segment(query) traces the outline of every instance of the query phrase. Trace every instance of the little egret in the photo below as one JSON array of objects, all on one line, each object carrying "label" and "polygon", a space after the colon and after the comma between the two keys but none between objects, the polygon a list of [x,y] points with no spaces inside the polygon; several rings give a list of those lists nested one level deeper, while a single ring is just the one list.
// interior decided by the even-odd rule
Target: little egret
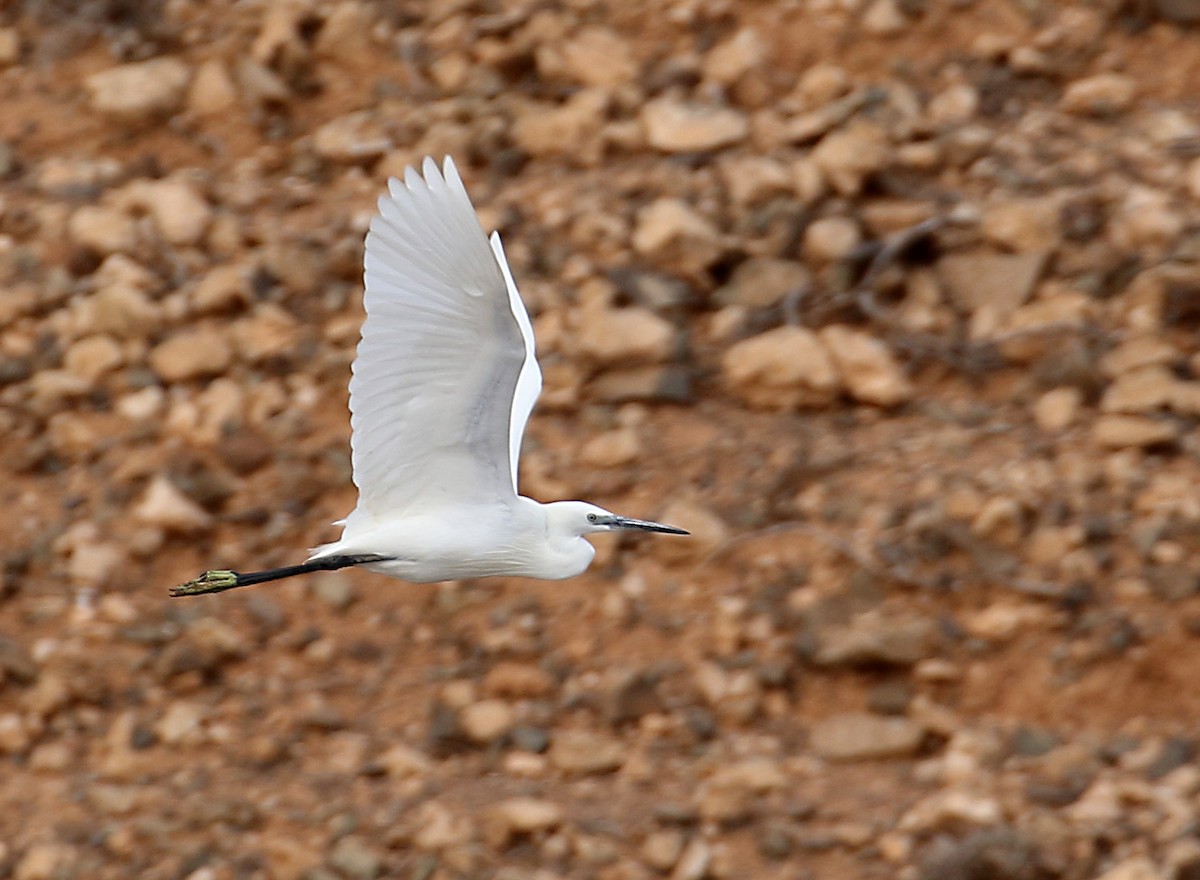
[{"label": "little egret", "polygon": [[428,157],[420,174],[410,166],[403,181],[391,179],[370,223],[365,246],[365,319],[349,386],[353,480],[359,491],[357,505],[344,521],[340,540],[320,547],[302,564],[253,572],[211,570],[169,591],[174,596],[208,594],[312,572],[358,566],[416,583],[502,575],[564,580],[586,570],[596,552],[585,535],[622,529],[688,535],[677,527],[625,517],[580,500],[541,504],[517,493],[519,445],[542,384],[530,320],[511,275],[498,233],[486,237],[453,162],[447,157],[442,170]]}]

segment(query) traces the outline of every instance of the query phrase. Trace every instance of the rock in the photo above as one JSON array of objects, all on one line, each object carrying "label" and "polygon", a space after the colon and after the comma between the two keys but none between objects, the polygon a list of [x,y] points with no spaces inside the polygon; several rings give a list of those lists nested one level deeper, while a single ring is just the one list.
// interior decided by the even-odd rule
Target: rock
[{"label": "rock", "polygon": [[55,843],[37,843],[29,847],[16,865],[13,875],[14,880],[56,880],[60,878],[74,876],[70,866],[74,859],[73,849],[63,844]]},{"label": "rock", "polygon": [[13,639],[0,635],[0,672],[4,679],[14,681],[19,684],[28,685],[37,681],[39,672],[37,664],[25,645]]},{"label": "rock", "polygon": [[966,83],[957,83],[946,88],[931,98],[926,111],[930,121],[936,127],[950,128],[963,125],[970,122],[978,111],[980,96],[977,89]]},{"label": "rock", "polygon": [[16,28],[10,27],[0,28],[0,66],[6,66],[14,64],[20,60],[21,48],[20,34]]},{"label": "rock", "polygon": [[340,839],[334,846],[329,859],[329,864],[348,880],[373,880],[383,873],[383,864],[381,856],[361,838],[355,835],[349,835]]},{"label": "rock", "polygon": [[1135,415],[1105,415],[1097,419],[1094,425],[1092,435],[1095,442],[1104,447],[1113,448],[1146,447],[1174,443],[1178,434],[1176,425],[1170,421]]},{"label": "rock", "polygon": [[194,745],[202,740],[204,733],[203,729],[204,713],[202,709],[193,703],[182,701],[176,701],[169,704],[161,719],[154,726],[155,732],[160,740],[167,745]]},{"label": "rock", "polygon": [[701,818],[726,824],[740,823],[750,818],[756,804],[769,792],[787,788],[788,778],[777,761],[764,757],[744,759],[719,769],[703,783],[697,793],[697,809]]},{"label": "rock", "polygon": [[1041,395],[1035,403],[1033,409],[1034,419],[1042,430],[1050,432],[1058,432],[1064,430],[1076,421],[1083,401],[1083,394],[1080,389],[1073,387],[1063,387],[1050,390]]},{"label": "rock", "polygon": [[702,839],[698,837],[693,839],[685,848],[670,876],[671,880],[705,880],[709,875],[709,871],[712,864],[712,851],[709,845]]},{"label": "rock", "polygon": [[962,836],[941,835],[923,855],[917,876],[918,880],[949,880],[953,878],[989,878],[993,880],[1026,880],[1046,874],[1035,844],[1020,832],[1004,827],[974,831]]},{"label": "rock", "polygon": [[938,643],[936,623],[926,618],[897,619],[885,618],[874,611],[856,615],[847,625],[832,625],[821,628],[812,657],[814,663],[824,666],[885,664],[903,666],[911,666],[932,656]]},{"label": "rock", "polygon": [[620,428],[595,435],[589,439],[580,450],[578,458],[579,462],[592,468],[611,468],[626,465],[637,459],[642,446],[637,431],[631,428]]},{"label": "rock", "polygon": [[161,314],[159,308],[141,290],[123,283],[115,283],[100,288],[80,304],[78,324],[98,333],[110,334],[122,339],[141,339],[155,332],[161,324]]},{"label": "rock", "polygon": [[632,239],[633,248],[639,254],[652,259],[661,266],[691,274],[700,273],[719,259],[724,249],[720,234],[710,222],[684,201],[674,198],[659,198],[638,211]]},{"label": "rock", "polygon": [[925,732],[915,723],[905,718],[888,717],[884,718],[863,713],[845,713],[829,717],[817,723],[811,731],[811,747],[819,756],[832,761],[857,761],[908,757],[918,752]]},{"label": "rock", "polygon": [[556,687],[556,682],[552,675],[535,665],[510,661],[497,663],[485,676],[482,684],[484,692],[493,697],[512,699],[536,699],[553,693]]},{"label": "rock", "polygon": [[689,403],[693,401],[691,372],[684,366],[668,365],[614,370],[609,370],[591,381],[588,386],[588,395],[590,399],[603,403],[619,404],[633,402],[652,402]]},{"label": "rock", "polygon": [[652,831],[647,834],[640,849],[640,854],[643,861],[651,867],[662,873],[670,871],[677,863],[684,849],[685,841],[683,833],[677,829],[669,828]]},{"label": "rock", "polygon": [[1123,373],[1107,388],[1100,402],[1101,411],[1109,413],[1148,413],[1167,406],[1171,402],[1173,393],[1178,380],[1166,366],[1153,364]]},{"label": "rock", "polygon": [[508,703],[497,699],[488,699],[469,704],[459,711],[459,724],[462,732],[473,742],[482,746],[504,737],[512,727],[515,721],[515,712]]},{"label": "rock", "polygon": [[376,763],[384,769],[388,775],[397,778],[422,777],[429,773],[433,767],[433,761],[426,755],[417,749],[402,743],[396,743],[376,759]]},{"label": "rock", "polygon": [[591,87],[613,88],[634,82],[639,72],[639,65],[631,50],[629,41],[610,28],[602,26],[585,26],[575,35],[559,45],[549,41],[538,46],[535,56],[539,72],[544,79],[563,78]]},{"label": "rock", "polygon": [[240,319],[233,324],[231,330],[237,352],[247,362],[257,364],[288,355],[296,349],[299,336],[298,322],[283,308],[277,304],[268,302],[258,305],[251,316]]},{"label": "rock", "polygon": [[565,155],[575,157],[586,163],[594,163],[602,157],[603,142],[599,135],[605,121],[609,100],[608,92],[598,88],[581,90],[561,105],[549,105],[538,103],[523,104],[512,124],[512,136],[516,145],[531,156],[540,157]]},{"label": "rock", "polygon": [[1131,107],[1137,95],[1137,83],[1131,76],[1109,72],[1074,81],[1067,86],[1060,101],[1060,108],[1066,112],[1078,115],[1109,116],[1124,112]]},{"label": "rock", "polygon": [[184,382],[220,374],[226,370],[232,361],[233,350],[225,336],[215,330],[203,328],[182,330],[153,348],[148,355],[149,364],[158,376],[168,383]]},{"label": "rock", "polygon": [[718,168],[730,199],[738,206],[745,208],[759,205],[773,197],[784,196],[807,203],[806,194],[800,186],[794,186],[793,171],[784,163],[765,156],[734,156],[724,158]]},{"label": "rock", "polygon": [[667,96],[650,101],[643,105],[640,118],[645,129],[647,141],[652,147],[667,153],[711,151],[740,142],[749,134],[749,125],[744,113],[716,105],[681,101]]},{"label": "rock", "polygon": [[484,840],[496,850],[504,850],[514,837],[552,830],[563,822],[563,813],[560,807],[550,801],[529,797],[513,797],[500,802],[488,810],[484,822]]},{"label": "rock", "polygon": [[190,294],[190,301],[196,312],[205,313],[231,310],[249,305],[252,300],[249,281],[250,271],[246,267],[237,265],[223,265],[212,268],[197,284]]},{"label": "rock", "polygon": [[392,148],[393,144],[376,115],[370,111],[359,111],[336,118],[322,125],[313,135],[313,148],[318,156],[331,162],[352,164],[373,160],[385,154]]},{"label": "rock", "polygon": [[836,399],[842,388],[841,379],[829,352],[816,335],[806,328],[783,326],[737,343],[727,350],[721,359],[723,375],[727,384],[752,406],[770,409],[790,409],[805,406],[824,406]]},{"label": "rock", "polygon": [[595,307],[586,310],[576,340],[579,353],[601,365],[627,365],[664,362],[675,354],[677,343],[674,325],[645,308],[635,307],[618,309]]},{"label": "rock", "polygon": [[1163,880],[1164,876],[1150,859],[1144,856],[1135,856],[1125,859],[1103,873],[1097,876],[1096,880]]},{"label": "rock", "polygon": [[861,402],[884,406],[893,406],[911,399],[915,393],[913,385],[895,361],[885,344],[866,333],[839,325],[831,325],[822,329],[819,335],[851,395]]},{"label": "rock", "polygon": [[672,561],[680,561],[690,559],[702,559],[725,543],[729,536],[729,528],[718,514],[698,500],[680,498],[672,501],[655,515],[663,522],[688,530],[691,534],[685,542],[655,542],[654,553],[660,558]]},{"label": "rock", "polygon": [[1000,316],[1009,314],[1028,300],[1034,286],[1041,274],[1046,261],[1046,253],[1001,254],[978,251],[976,252],[947,254],[938,260],[936,267],[937,275],[958,308],[970,314],[983,307],[994,310]]},{"label": "rock", "polygon": [[862,241],[861,231],[855,221],[846,217],[829,217],[817,220],[810,224],[805,232],[803,246],[805,257],[811,261],[818,263],[831,263],[844,260],[851,256],[860,245]]},{"label": "rock", "polygon": [[618,739],[584,730],[563,730],[554,734],[549,751],[550,762],[557,769],[565,773],[575,775],[590,775],[607,773],[618,769],[626,762],[626,748]]},{"label": "rock", "polygon": [[174,113],[181,106],[190,76],[189,67],[177,58],[163,57],[140,62],[121,65],[89,76],[85,81],[92,108],[102,113],[133,122],[144,121]]},{"label": "rock", "polygon": [[879,36],[891,36],[901,33],[908,27],[909,23],[896,0],[875,0],[867,8],[861,19],[863,28],[867,33]]},{"label": "rock", "polygon": [[333,59],[343,64],[355,66],[363,62],[371,48],[374,21],[372,11],[367,4],[356,0],[345,0],[332,6],[328,13],[314,43],[314,50],[319,57]]},{"label": "rock", "polygon": [[708,51],[702,64],[702,70],[705,77],[726,86],[732,86],[745,74],[768,63],[770,59],[770,49],[758,31],[751,27],[744,27]]},{"label": "rock", "polygon": [[1129,250],[1171,247],[1186,226],[1184,216],[1174,205],[1171,194],[1164,190],[1143,186],[1129,186],[1125,192],[1122,202],[1111,218],[1108,227],[1109,237],[1117,247]]},{"label": "rock", "polygon": [[1155,365],[1172,365],[1178,363],[1181,357],[1179,349],[1171,342],[1158,336],[1140,335],[1126,340],[1107,352],[1100,360],[1099,365],[1102,372],[1110,378],[1116,378],[1128,372]]},{"label": "rock", "polygon": [[752,257],[738,264],[728,282],[716,291],[714,298],[718,304],[725,306],[737,305],[753,308],[763,308],[777,305],[790,295],[797,295],[809,289],[812,278],[810,271],[801,263],[770,257]]},{"label": "rock", "polygon": [[868,179],[888,165],[890,148],[885,132],[873,123],[859,122],[825,136],[812,150],[810,158],[832,187],[841,195],[853,196],[859,193]]},{"label": "rock", "polygon": [[1009,251],[1041,255],[1057,246],[1060,238],[1060,206],[1055,199],[1010,199],[990,205],[983,210],[980,222],[980,230],[989,241]]},{"label": "rock", "polygon": [[227,112],[236,106],[238,99],[237,87],[224,63],[219,59],[211,58],[199,66],[192,80],[187,99],[187,110],[198,116],[216,116]]},{"label": "rock", "polygon": [[165,476],[159,475],[154,478],[133,510],[134,517],[147,524],[157,526],[169,532],[188,533],[206,530],[212,523],[211,516],[174,486]]},{"label": "rock", "polygon": [[103,256],[120,252],[132,251],[137,245],[138,237],[135,221],[126,212],[110,207],[85,204],[73,213],[68,222],[68,234],[75,243]]},{"label": "rock", "polygon": [[413,844],[420,850],[437,852],[468,843],[475,834],[473,824],[468,817],[455,814],[443,805],[435,801],[426,801],[416,810],[415,822],[417,830],[412,838]]},{"label": "rock", "polygon": [[102,376],[120,366],[124,360],[124,354],[119,344],[109,336],[101,335],[87,336],[75,342],[65,351],[63,364],[65,369],[89,383],[94,385]]},{"label": "rock", "polygon": [[149,213],[161,235],[168,243],[179,246],[194,246],[200,243],[212,220],[212,208],[192,183],[184,179],[168,179],[139,186],[135,191],[135,197]]},{"label": "rock", "polygon": [[347,610],[358,598],[357,592],[352,582],[347,578],[343,572],[334,571],[322,573],[315,577],[311,584],[313,595],[332,609],[339,612]]}]

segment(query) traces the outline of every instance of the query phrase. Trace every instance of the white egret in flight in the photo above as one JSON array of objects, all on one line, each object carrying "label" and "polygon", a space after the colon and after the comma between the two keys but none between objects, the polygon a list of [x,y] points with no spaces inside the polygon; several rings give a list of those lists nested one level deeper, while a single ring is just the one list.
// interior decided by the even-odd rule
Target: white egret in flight
[{"label": "white egret in flight", "polygon": [[416,583],[500,575],[562,580],[582,573],[595,555],[585,535],[626,529],[687,535],[681,528],[620,516],[581,500],[542,504],[517,493],[518,458],[524,430],[542,385],[530,320],[511,275],[497,232],[487,239],[452,160],[447,157],[442,171],[427,157],[421,174],[409,167],[403,181],[392,179],[371,221],[365,247],[365,319],[349,386],[353,480],[359,491],[357,506],[343,522],[341,539],[317,548],[305,563],[255,572],[209,571],[171,590],[173,597],[212,593],[311,572],[358,566]]}]

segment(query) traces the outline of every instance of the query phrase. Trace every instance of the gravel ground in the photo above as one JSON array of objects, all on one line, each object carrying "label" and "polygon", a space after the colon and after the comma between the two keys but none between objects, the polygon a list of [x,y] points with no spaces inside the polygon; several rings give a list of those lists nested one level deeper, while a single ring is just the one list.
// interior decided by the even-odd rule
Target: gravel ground
[{"label": "gravel ground", "polygon": [[[0,740],[0,876],[24,880],[136,877],[199,880],[900,878],[904,880],[1195,880],[1200,874],[1200,442],[1200,3],[934,0],[415,2],[25,0],[0,7]],[[547,386],[526,442],[523,490],[544,500],[574,496],[692,529],[690,541],[601,541],[594,570],[567,583],[498,580],[417,587],[342,571],[194,601],[167,600],[166,587],[210,567],[256,568],[299,561],[352,506],[345,387],[361,316],[361,237],[384,179],[425,155],[454,154],[488,229],[499,228],[533,317]]]}]

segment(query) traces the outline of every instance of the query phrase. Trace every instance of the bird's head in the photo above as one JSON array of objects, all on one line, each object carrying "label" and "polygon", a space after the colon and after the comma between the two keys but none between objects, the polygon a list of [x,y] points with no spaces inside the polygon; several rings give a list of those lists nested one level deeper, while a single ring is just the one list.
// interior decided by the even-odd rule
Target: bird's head
[{"label": "bird's head", "polygon": [[689,535],[686,530],[664,524],[621,516],[589,503],[578,501],[565,501],[551,504],[551,525],[568,534],[578,536],[596,533],[629,530],[681,535]]}]

